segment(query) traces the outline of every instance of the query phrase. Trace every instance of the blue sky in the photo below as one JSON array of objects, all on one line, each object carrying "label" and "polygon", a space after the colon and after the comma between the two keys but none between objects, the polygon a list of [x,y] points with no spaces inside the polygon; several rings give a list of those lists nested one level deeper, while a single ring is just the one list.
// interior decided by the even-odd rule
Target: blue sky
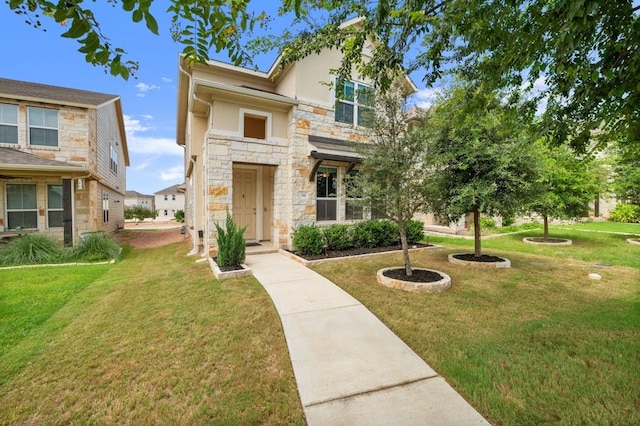
[{"label": "blue sky", "polygon": [[[184,181],[183,149],[175,143],[178,58],[182,46],[172,41],[169,31],[171,17],[166,13],[167,3],[161,0],[155,0],[151,9],[159,24],[159,36],[148,31],[143,23],[133,23],[130,15],[120,9],[119,3],[115,8],[105,2],[100,1],[90,4],[105,33],[111,40],[114,46],[122,47],[128,52],[129,58],[139,62],[140,68],[135,79],[124,80],[105,73],[103,68],[95,67],[86,63],[83,54],[76,51],[79,46],[76,40],[59,37],[67,29],[50,20],[43,20],[43,27],[38,29],[26,24],[23,17],[10,11],[7,5],[3,5],[0,29],[0,38],[3,42],[3,58],[0,62],[0,77],[119,95],[122,99],[131,167],[127,167],[127,189],[149,194]],[[267,71],[276,57],[275,53],[255,60],[260,70]],[[432,89],[422,89],[415,99],[416,103],[421,104],[433,96]],[[419,77],[413,79],[420,89],[424,87]],[[227,60],[224,55],[211,55],[214,59]],[[265,3],[257,0],[256,5],[264,7]]]}]

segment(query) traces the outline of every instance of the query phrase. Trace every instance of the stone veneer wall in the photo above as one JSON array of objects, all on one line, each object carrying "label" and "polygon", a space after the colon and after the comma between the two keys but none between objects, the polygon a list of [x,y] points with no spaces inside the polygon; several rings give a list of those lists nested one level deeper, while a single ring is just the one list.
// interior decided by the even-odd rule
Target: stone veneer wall
[{"label": "stone veneer wall", "polygon": [[291,248],[291,233],[294,228],[303,224],[314,223],[316,218],[315,180],[309,181],[309,175],[316,161],[309,156],[311,148],[308,142],[308,135],[314,135],[366,143],[367,138],[365,129],[342,123],[335,123],[333,111],[316,104],[301,102],[297,107],[293,107],[289,115],[288,132],[288,140],[276,139],[264,141],[226,135],[216,135],[215,130],[211,130],[207,139],[205,148],[207,192],[206,196],[207,214],[207,224],[205,231],[205,244],[210,252],[215,250],[216,241],[215,222],[224,223],[227,209],[232,210],[232,176],[234,163],[241,163],[276,166],[274,177],[272,240],[277,247]]}]

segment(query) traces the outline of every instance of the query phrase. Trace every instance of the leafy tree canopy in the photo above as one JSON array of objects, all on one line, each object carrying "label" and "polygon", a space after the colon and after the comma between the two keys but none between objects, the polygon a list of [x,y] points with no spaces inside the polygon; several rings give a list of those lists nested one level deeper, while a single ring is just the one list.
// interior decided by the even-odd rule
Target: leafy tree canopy
[{"label": "leafy tree canopy", "polygon": [[536,183],[537,187],[535,201],[530,205],[530,210],[544,217],[544,236],[548,239],[548,218],[571,218],[586,217],[588,213],[588,202],[599,196],[601,186],[600,167],[595,159],[590,156],[579,157],[565,145],[557,147],[550,147],[539,140],[536,144],[537,155],[540,160],[541,167],[539,177]]},{"label": "leafy tree canopy", "polygon": [[[630,0],[511,0],[507,2],[488,0],[379,0],[373,3],[354,0],[281,0],[280,14],[292,19],[284,33],[255,38],[253,30],[269,28],[269,17],[248,7],[259,3],[248,0],[214,0],[203,2],[171,0],[167,11],[172,17],[174,39],[184,45],[183,53],[192,61],[206,61],[211,51],[227,53],[234,64],[250,65],[253,53],[276,48],[283,52],[281,66],[328,47],[340,49],[345,55],[339,71],[342,77],[350,75],[354,67],[364,76],[371,77],[382,89],[389,86],[400,69],[419,70],[430,85],[440,78],[444,72],[453,68],[490,88],[520,87],[525,79],[531,89],[543,80],[550,101],[544,124],[548,133],[557,143],[569,139],[575,148],[585,149],[595,128],[605,129],[604,135],[625,133],[632,140],[640,140],[640,25],[637,2]],[[7,0],[11,9],[26,16],[29,23],[37,27],[45,17],[70,26],[63,36],[77,39],[88,63],[106,67],[112,74],[127,78],[138,69],[138,63],[127,58],[124,49],[113,46],[102,32],[97,17],[82,0],[54,2],[46,0]],[[132,21],[143,22],[152,33],[158,33],[158,24],[151,11],[153,0],[110,0],[131,15]],[[343,21],[362,16],[358,25],[344,26]],[[378,41],[373,47],[368,44],[370,40]]]},{"label": "leafy tree canopy", "polygon": [[474,213],[476,248],[476,256],[481,256],[480,241],[480,228],[477,224],[480,214],[510,216],[526,208],[533,198],[539,171],[539,162],[532,145],[528,127],[532,120],[533,112],[529,104],[521,102],[517,95],[506,97],[482,87],[468,84],[458,84],[445,93],[427,114],[424,123],[423,134],[427,142],[424,170],[428,175],[429,191],[435,214],[448,216],[453,221],[468,213]]}]

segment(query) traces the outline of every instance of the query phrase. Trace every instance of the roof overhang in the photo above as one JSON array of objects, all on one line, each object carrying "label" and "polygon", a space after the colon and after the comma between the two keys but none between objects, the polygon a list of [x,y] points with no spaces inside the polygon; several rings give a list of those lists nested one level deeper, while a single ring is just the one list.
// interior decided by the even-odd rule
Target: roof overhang
[{"label": "roof overhang", "polygon": [[318,169],[324,161],[332,161],[346,163],[348,164],[347,173],[353,169],[358,164],[362,163],[363,159],[362,155],[356,151],[356,144],[341,140],[310,135],[309,142],[315,149],[310,151],[310,157],[316,160],[309,176],[309,181],[313,182]]},{"label": "roof overhang", "polygon": [[4,164],[0,166],[0,178],[5,179],[9,179],[33,177],[52,177],[75,178],[83,178],[98,179],[88,168],[73,166],[52,166],[12,164]]}]

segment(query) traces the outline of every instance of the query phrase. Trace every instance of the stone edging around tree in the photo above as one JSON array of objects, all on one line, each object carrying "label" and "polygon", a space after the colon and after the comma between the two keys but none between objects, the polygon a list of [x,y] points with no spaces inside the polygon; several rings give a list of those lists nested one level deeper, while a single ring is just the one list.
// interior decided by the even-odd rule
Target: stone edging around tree
[{"label": "stone edging around tree", "polygon": [[249,276],[253,274],[251,269],[245,264],[242,264],[243,270],[237,270],[222,272],[218,266],[211,256],[209,256],[208,259],[211,268],[213,272],[215,277],[220,280],[228,278],[233,278],[245,276]]},{"label": "stone edging around tree", "polygon": [[522,239],[524,243],[532,244],[545,245],[555,246],[572,245],[572,240],[568,239],[560,238],[550,238],[549,241],[535,241],[543,237],[527,237]]},{"label": "stone edging around tree", "polygon": [[468,261],[455,258],[454,256],[463,254],[465,253],[453,253],[448,255],[448,261],[453,264],[464,266],[476,267],[481,268],[510,268],[511,266],[510,260],[505,258],[500,258],[503,260],[499,262],[484,262]]},{"label": "stone edging around tree", "polygon": [[391,267],[378,270],[376,277],[378,282],[386,287],[419,293],[437,293],[447,291],[451,286],[451,277],[442,272],[430,269],[422,268],[413,268],[413,270],[422,270],[436,273],[442,276],[442,280],[431,282],[416,282],[400,280],[384,276],[384,271],[396,269],[399,267]]},{"label": "stone edging around tree", "polygon": [[630,238],[625,240],[627,241],[627,242],[631,244],[640,245],[640,238]]}]

